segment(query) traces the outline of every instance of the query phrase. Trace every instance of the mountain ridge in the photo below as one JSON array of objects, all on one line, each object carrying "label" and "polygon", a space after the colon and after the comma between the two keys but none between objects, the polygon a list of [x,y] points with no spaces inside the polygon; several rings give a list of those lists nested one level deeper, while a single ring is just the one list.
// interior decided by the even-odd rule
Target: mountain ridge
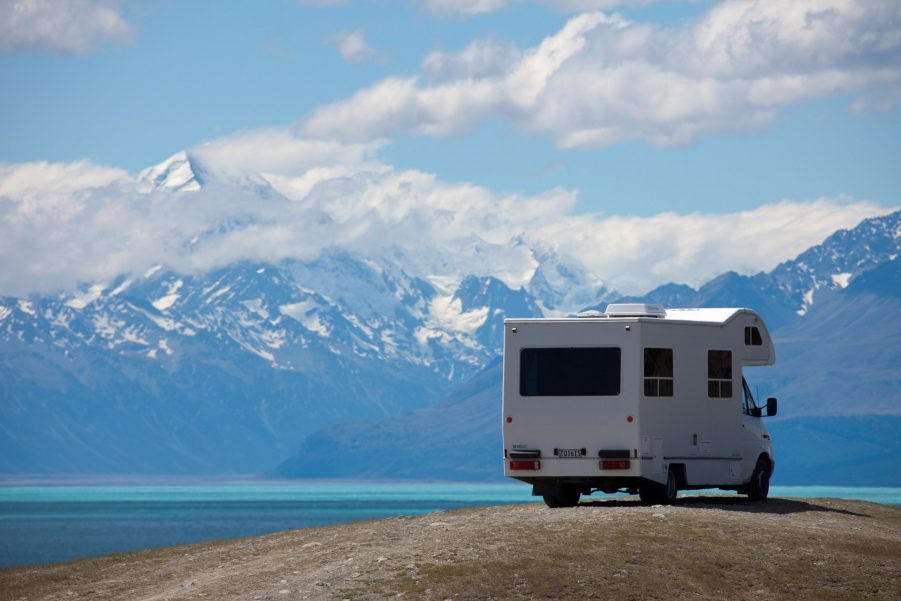
[{"label": "mountain ridge", "polygon": [[[433,406],[492,363],[500,353],[503,316],[539,316],[560,299],[590,289],[603,296],[612,294],[566,258],[547,253],[534,274],[555,273],[536,281],[535,290],[558,281],[573,288],[554,296],[547,288],[537,297],[528,285],[515,289],[493,276],[467,274],[455,282],[410,273],[401,262],[331,247],[310,260],[287,259],[271,263],[244,261],[202,273],[179,273],[162,266],[50,295],[0,298],[0,378],[5,383],[0,413],[0,473],[129,473],[249,473],[269,470],[301,447],[306,437],[337,423],[398,417]],[[863,312],[875,301],[890,302],[878,282],[896,282],[890,268],[873,283],[861,274],[895,262],[901,210],[835,234],[767,275],[724,274],[696,290],[680,285],[662,286],[643,298],[672,305],[667,299],[741,306],[751,297],[770,324],[795,327],[823,308],[855,301]],[[888,392],[893,373],[877,352],[869,352],[873,386]],[[786,364],[801,367],[809,357],[810,343],[789,344]],[[796,302],[818,283],[802,315]],[[854,330],[842,329],[838,342],[850,340]],[[764,383],[785,388],[785,381],[774,378]],[[244,440],[238,448],[227,440]],[[827,357],[813,358],[828,365]]]}]

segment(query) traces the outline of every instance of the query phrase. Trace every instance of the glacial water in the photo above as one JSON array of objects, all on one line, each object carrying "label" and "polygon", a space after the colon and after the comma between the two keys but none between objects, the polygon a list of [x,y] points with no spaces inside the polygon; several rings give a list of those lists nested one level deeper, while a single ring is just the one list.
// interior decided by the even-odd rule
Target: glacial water
[{"label": "glacial water", "polygon": [[[97,555],[210,540],[253,536],[277,531],[432,512],[466,507],[535,502],[528,485],[513,483],[494,484],[382,483],[277,483],[245,482],[196,486],[177,485],[127,486],[89,485],[20,486],[0,485],[0,567],[61,561]],[[773,486],[771,495],[801,498],[836,497],[901,505],[901,488],[787,487]]]}]

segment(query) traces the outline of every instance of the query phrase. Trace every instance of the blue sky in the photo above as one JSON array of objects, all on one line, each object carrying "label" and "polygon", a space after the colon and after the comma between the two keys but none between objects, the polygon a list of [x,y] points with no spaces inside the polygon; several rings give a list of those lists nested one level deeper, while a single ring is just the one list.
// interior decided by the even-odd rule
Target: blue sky
[{"label": "blue sky", "polygon": [[[483,38],[528,49],[559,30],[572,14],[529,3],[513,4],[493,12],[466,16],[431,12],[426,5],[413,2],[351,2],[330,6],[313,6],[287,1],[251,3],[175,2],[124,4],[118,10],[132,30],[125,40],[98,38],[87,52],[60,51],[34,44],[0,54],[0,74],[7,90],[0,98],[0,161],[90,161],[134,171],[156,163],[175,152],[241,129],[294,123],[324,103],[344,98],[384,77],[418,75],[423,57],[433,50],[460,51],[472,40]],[[773,120],[758,127],[711,133],[672,147],[659,148],[642,140],[628,140],[598,148],[560,149],[548,133],[530,133],[504,119],[492,118],[439,137],[395,133],[381,153],[397,167],[423,169],[452,181],[467,181],[504,191],[533,193],[556,186],[580,190],[579,210],[649,215],[663,211],[732,211],[786,198],[807,199],[845,194],[890,206],[897,204],[901,178],[901,119],[896,106],[859,113],[848,108],[860,92],[852,89],[782,106]],[[670,3],[612,9],[630,20],[676,27],[709,11],[710,3]],[[336,46],[339,35],[361,29],[372,55],[356,63],[341,57]]]},{"label": "blue sky", "polygon": [[[18,286],[48,288],[166,261],[200,269],[241,257],[309,256],[334,240],[370,253],[376,240],[411,238],[452,252],[478,238],[497,252],[490,261],[481,249],[459,268],[492,273],[517,286],[535,261],[509,254],[524,234],[535,248],[595,259],[583,260],[592,276],[633,292],[671,279],[696,284],[729,268],[748,273],[771,268],[837,229],[898,207],[901,172],[901,5],[895,0],[455,0],[275,0],[264,2],[93,0],[0,0],[0,212],[0,256],[8,274],[0,290]],[[185,223],[201,229],[259,208],[251,198],[201,214],[133,215],[128,199],[145,188],[137,174],[183,149],[210,170],[232,178],[261,177],[292,202],[278,219],[259,213],[253,216],[282,226],[290,214],[298,234],[274,249],[265,237],[239,245],[244,255],[174,256],[159,240],[197,235]],[[347,227],[310,244],[313,208]],[[97,256],[86,256],[77,235],[93,235]],[[142,247],[128,222],[150,229],[155,228]],[[43,244],[24,257],[16,243]],[[104,210],[120,216],[113,228]],[[454,214],[454,228],[440,224]]]}]

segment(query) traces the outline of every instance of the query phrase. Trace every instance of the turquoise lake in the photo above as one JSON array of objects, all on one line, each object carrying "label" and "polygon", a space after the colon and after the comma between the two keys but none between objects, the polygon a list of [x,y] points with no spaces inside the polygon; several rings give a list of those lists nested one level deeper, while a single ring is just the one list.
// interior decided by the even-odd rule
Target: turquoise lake
[{"label": "turquoise lake", "polygon": [[[244,483],[185,485],[77,485],[31,486],[0,485],[0,567],[60,561],[103,554],[211,540],[252,536],[277,531],[432,512],[458,508],[541,501],[530,496],[531,487],[523,484],[353,483]],[[794,487],[773,486],[770,495],[800,498],[835,497],[901,505],[901,488]]]}]

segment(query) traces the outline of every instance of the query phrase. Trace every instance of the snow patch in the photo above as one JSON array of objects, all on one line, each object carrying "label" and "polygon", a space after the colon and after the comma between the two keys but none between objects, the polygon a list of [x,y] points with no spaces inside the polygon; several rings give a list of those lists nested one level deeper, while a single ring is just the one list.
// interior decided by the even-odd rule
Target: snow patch
[{"label": "snow patch", "polygon": [[383,330],[381,333],[380,338],[385,348],[386,353],[390,356],[393,356],[397,354],[397,343],[394,337],[395,335],[394,331],[390,330]]},{"label": "snow patch", "polygon": [[166,331],[173,331],[177,329],[178,323],[171,319],[164,318],[149,314],[145,314],[149,319],[162,329]]},{"label": "snow patch", "polygon": [[450,341],[451,337],[445,332],[424,327],[418,327],[414,332],[414,337],[421,346],[427,346],[430,340],[437,339],[445,343]]},{"label": "snow patch", "polygon": [[367,337],[372,338],[373,334],[372,329],[363,324],[357,316],[352,314],[346,316],[349,322],[355,327],[363,332]]},{"label": "snow patch", "polygon": [[108,315],[98,315],[93,321],[95,331],[104,338],[110,339],[114,338],[118,327],[122,326],[125,323],[112,318]]},{"label": "snow patch", "polygon": [[111,292],[110,292],[109,296],[115,296],[119,294],[128,288],[133,281],[133,280],[127,278],[124,282],[117,287]]},{"label": "snow patch", "polygon": [[0,305],[0,322],[1,322],[7,318],[12,312],[12,310],[4,306]]},{"label": "snow patch", "polygon": [[33,305],[30,301],[24,300],[17,300],[17,306],[19,310],[34,317],[38,316],[37,315]]},{"label": "snow patch", "polygon": [[205,304],[210,302],[231,290],[231,286],[226,286],[219,289],[214,292],[205,300]]},{"label": "snow patch", "polygon": [[803,302],[802,307],[795,312],[800,316],[805,316],[809,308],[813,303],[813,296],[816,289],[811,289],[804,293],[803,298]]},{"label": "snow patch", "polygon": [[329,327],[321,321],[317,312],[319,307],[315,302],[309,301],[302,301],[297,303],[280,305],[279,309],[282,314],[296,320],[307,329],[324,337],[328,337],[331,333]]},{"label": "snow patch", "polygon": [[831,278],[834,284],[842,288],[846,288],[849,284],[852,273],[840,273],[838,274],[832,274]]},{"label": "snow patch", "polygon": [[252,300],[241,301],[242,305],[252,312],[255,313],[265,319],[268,319],[270,315],[267,309],[263,305],[263,298],[250,299]]},{"label": "snow patch", "polygon": [[159,264],[155,266],[146,271],[143,275],[144,278],[148,278],[162,269],[162,266],[163,265]]},{"label": "snow patch", "polygon": [[85,292],[81,294],[77,293],[68,301],[64,304],[67,306],[77,310],[82,310],[89,304],[98,299],[101,295],[106,286],[105,284],[94,284]]},{"label": "snow patch", "polygon": [[456,299],[452,296],[440,296],[433,299],[430,304],[430,316],[440,325],[455,332],[471,333],[478,329],[486,322],[489,311],[489,307],[483,307],[467,312],[462,312],[462,303],[460,299]]},{"label": "snow patch", "polygon": [[244,345],[241,345],[248,350],[271,363],[274,363],[274,355],[270,352]]},{"label": "snow patch", "polygon": [[268,348],[279,349],[285,345],[286,341],[286,334],[285,330],[279,330],[271,331],[267,330],[260,333],[260,338]]},{"label": "snow patch", "polygon": [[146,346],[148,346],[150,342],[143,338],[135,327],[128,327],[122,334],[122,342],[130,342]]},{"label": "snow patch", "polygon": [[167,294],[151,303],[156,309],[162,312],[168,309],[181,297],[177,292],[183,285],[183,281],[180,279],[170,285]]}]

